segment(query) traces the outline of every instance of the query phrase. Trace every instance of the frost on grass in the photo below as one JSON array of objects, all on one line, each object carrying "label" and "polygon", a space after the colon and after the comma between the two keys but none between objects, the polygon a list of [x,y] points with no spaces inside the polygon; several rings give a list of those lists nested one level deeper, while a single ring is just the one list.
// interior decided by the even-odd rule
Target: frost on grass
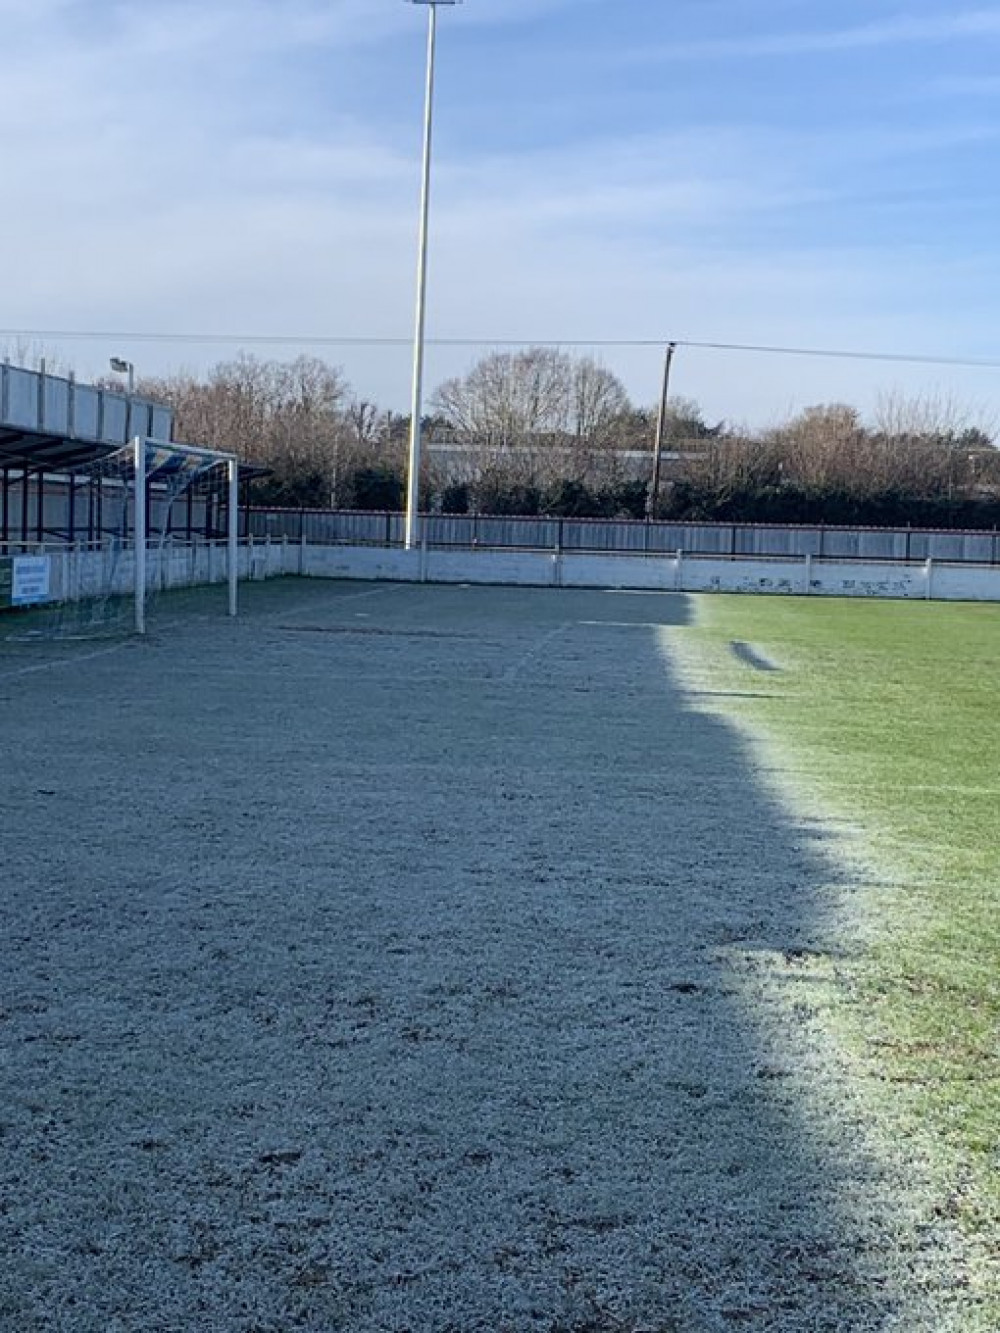
[{"label": "frost on grass", "polygon": [[[820,841],[767,793],[729,727],[693,709],[660,655],[689,610],[684,598],[503,590],[289,585],[259,589],[243,623],[180,626],[139,649],[24,675],[4,656],[2,1066],[0,1113],[0,1327],[20,1330],[217,1330],[221,1333],[572,1333],[944,1329],[971,1311],[946,1228],[920,1206],[920,1163],[874,1151],[862,1108],[823,1034],[837,985],[836,873]],[[375,633],[351,634],[362,608]]]}]

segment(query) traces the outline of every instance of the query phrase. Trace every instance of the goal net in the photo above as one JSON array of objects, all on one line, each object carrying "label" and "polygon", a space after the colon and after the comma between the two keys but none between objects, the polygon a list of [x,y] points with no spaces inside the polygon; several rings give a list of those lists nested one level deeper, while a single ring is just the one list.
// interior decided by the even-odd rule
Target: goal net
[{"label": "goal net", "polygon": [[137,438],[131,445],[74,468],[65,475],[65,485],[85,492],[96,515],[97,541],[71,545],[48,555],[53,567],[49,599],[25,615],[12,637],[81,638],[133,631],[144,635],[152,613],[172,600],[164,596],[179,589],[222,582],[227,585],[229,615],[236,615],[238,580],[238,464],[234,456],[206,449]]}]

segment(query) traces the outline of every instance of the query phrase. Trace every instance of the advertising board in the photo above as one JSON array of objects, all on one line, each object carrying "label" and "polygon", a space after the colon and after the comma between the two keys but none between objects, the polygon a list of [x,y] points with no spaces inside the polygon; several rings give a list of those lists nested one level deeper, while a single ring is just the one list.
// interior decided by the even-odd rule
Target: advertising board
[{"label": "advertising board", "polygon": [[49,556],[16,556],[0,558],[0,609],[21,607],[45,602],[49,599],[50,587],[51,562]]}]

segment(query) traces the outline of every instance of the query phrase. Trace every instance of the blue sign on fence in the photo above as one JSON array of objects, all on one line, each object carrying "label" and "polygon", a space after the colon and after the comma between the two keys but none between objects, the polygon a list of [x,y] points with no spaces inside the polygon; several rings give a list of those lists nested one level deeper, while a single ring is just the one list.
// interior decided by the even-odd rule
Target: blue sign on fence
[{"label": "blue sign on fence", "polygon": [[[9,576],[9,605],[14,607],[31,605],[47,601],[50,595],[51,560],[49,556],[19,556],[11,558]],[[7,584],[6,577],[3,584]]]}]

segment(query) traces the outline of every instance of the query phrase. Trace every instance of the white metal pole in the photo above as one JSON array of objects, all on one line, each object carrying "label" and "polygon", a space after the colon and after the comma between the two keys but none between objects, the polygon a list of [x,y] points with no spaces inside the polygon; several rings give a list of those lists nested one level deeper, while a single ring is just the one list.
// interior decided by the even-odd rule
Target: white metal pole
[{"label": "white metal pole", "polygon": [[146,629],[145,616],[147,536],[146,491],[147,487],[146,442],[144,437],[136,436],[134,442],[134,556],[135,578],[134,586],[135,606],[135,627],[137,634],[144,635]]},{"label": "white metal pole", "polygon": [[239,515],[239,469],[237,459],[231,458],[228,463],[228,516],[227,539],[229,600],[229,615],[234,618],[237,614],[238,590],[238,537]]},{"label": "white metal pole", "polygon": [[411,414],[404,543],[406,549],[412,549],[419,543],[419,488],[421,457],[421,425],[426,299],[427,258],[432,144],[434,75],[437,4],[432,0],[428,5],[428,34],[424,128],[423,169],[419,235]]}]

